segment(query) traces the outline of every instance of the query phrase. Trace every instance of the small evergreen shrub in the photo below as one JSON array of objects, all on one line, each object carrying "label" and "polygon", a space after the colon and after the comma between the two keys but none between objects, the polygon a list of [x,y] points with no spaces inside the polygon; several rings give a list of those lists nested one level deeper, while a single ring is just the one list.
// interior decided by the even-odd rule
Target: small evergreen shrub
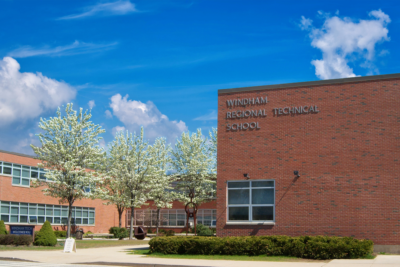
[{"label": "small evergreen shrub", "polygon": [[109,229],[109,233],[114,235],[114,237],[119,239],[122,240],[122,239],[127,237],[129,236],[129,232],[126,228],[112,227]]},{"label": "small evergreen shrub", "polygon": [[213,231],[208,227],[204,225],[200,224],[199,224],[197,225],[196,226],[196,232],[198,236],[213,236]]},{"label": "small evergreen shrub", "polygon": [[148,234],[152,234],[153,232],[151,228],[150,227],[147,231]]},{"label": "small evergreen shrub", "polygon": [[46,221],[43,225],[40,231],[36,234],[35,238],[34,245],[39,246],[55,246],[57,243],[57,238],[53,231],[53,230],[49,221]]},{"label": "small evergreen shrub", "polygon": [[169,236],[175,236],[175,232],[173,230],[169,230],[165,232],[167,233],[164,235]]},{"label": "small evergreen shrub", "polygon": [[57,230],[55,231],[54,232],[55,236],[58,238],[66,238],[67,234],[67,231]]},{"label": "small evergreen shrub", "polygon": [[308,236],[293,237],[283,236],[251,236],[229,237],[220,238],[218,237],[208,237],[198,236],[196,237],[157,237],[152,239],[149,243],[151,253],[157,252],[167,254],[217,255],[245,255],[254,256],[258,255],[277,256],[282,255],[313,259],[328,259],[357,258],[364,257],[371,253],[373,248],[373,242],[369,240],[360,240],[349,237]]},{"label": "small evergreen shrub", "polygon": [[3,220],[0,220],[0,235],[5,235],[9,233],[7,231]]},{"label": "small evergreen shrub", "polygon": [[1,235],[0,238],[0,245],[13,245],[17,246],[24,245],[29,246],[32,242],[32,236],[28,235]]}]

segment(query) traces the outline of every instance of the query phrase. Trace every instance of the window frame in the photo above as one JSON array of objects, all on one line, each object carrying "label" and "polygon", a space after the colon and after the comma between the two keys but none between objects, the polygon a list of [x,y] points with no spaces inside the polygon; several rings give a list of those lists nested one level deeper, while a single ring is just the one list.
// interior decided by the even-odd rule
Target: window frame
[{"label": "window frame", "polygon": [[[16,186],[29,188],[31,185],[31,180],[38,180],[46,182],[53,182],[44,176],[47,170],[38,167],[15,163],[0,161],[0,175],[11,177],[11,182],[12,186]],[[12,169],[11,170],[11,174],[5,174],[4,171],[4,167]],[[23,173],[27,171],[29,172],[29,173],[28,177],[24,177]],[[17,176],[15,172],[14,174],[14,170],[21,172]],[[32,173],[36,173],[38,177],[32,177]],[[14,182],[14,181],[18,180],[19,182],[18,183]],[[28,180],[28,184],[23,184],[26,183]],[[44,179],[40,178],[44,177]],[[6,166],[4,165],[7,164]]]},{"label": "window frame", "polygon": [[[235,180],[227,181],[226,186],[226,209],[227,215],[226,220],[227,224],[231,223],[232,224],[247,224],[245,223],[254,224],[274,224],[276,219],[276,184],[275,179],[263,179],[261,180]],[[252,189],[273,189],[273,204],[252,204]],[[247,188],[249,191],[249,204],[229,204],[229,190],[242,190]],[[273,207],[273,220],[253,220],[253,207]],[[248,216],[249,220],[229,220],[229,207],[248,207]],[[273,187],[252,187],[253,182],[273,182]],[[240,182],[248,182],[249,186],[247,187],[229,188],[229,183],[237,183]]]}]

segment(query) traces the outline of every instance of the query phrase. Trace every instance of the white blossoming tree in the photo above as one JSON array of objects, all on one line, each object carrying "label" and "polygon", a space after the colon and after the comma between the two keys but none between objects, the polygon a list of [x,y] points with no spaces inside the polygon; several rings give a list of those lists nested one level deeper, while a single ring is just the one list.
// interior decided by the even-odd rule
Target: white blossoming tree
[{"label": "white blossoming tree", "polygon": [[156,220],[156,232],[158,236],[159,225],[160,223],[160,210],[163,208],[172,208],[172,202],[177,198],[175,194],[171,185],[174,181],[174,176],[167,174],[171,159],[170,154],[171,149],[169,145],[166,144],[165,138],[157,138],[154,143],[153,147],[155,154],[157,164],[155,173],[153,177],[155,187],[151,191],[151,199],[154,203],[154,205],[157,209]]},{"label": "white blossoming tree", "polygon": [[98,145],[100,139],[99,135],[105,131],[98,125],[93,124],[90,120],[91,118],[91,113],[87,111],[83,112],[82,107],[78,113],[74,110],[72,103],[66,105],[65,111],[65,115],[61,114],[60,107],[57,111],[57,116],[46,119],[41,119],[39,125],[43,132],[38,134],[42,147],[31,146],[42,163],[38,165],[47,169],[46,177],[51,182],[45,182],[38,180],[33,183],[37,186],[45,186],[43,190],[44,194],[59,199],[59,203],[69,203],[67,237],[70,237],[71,231],[71,226],[72,208],[75,201],[84,198],[92,198],[96,197],[96,193],[101,191],[102,178],[100,174],[88,169],[93,167],[101,158],[104,152]]},{"label": "white blossoming tree", "polygon": [[109,150],[109,156],[112,161],[108,174],[112,177],[119,177],[121,184],[125,189],[124,202],[131,212],[130,229],[130,239],[133,239],[133,231],[134,209],[147,204],[146,202],[150,197],[151,190],[155,187],[155,182],[152,178],[156,172],[158,162],[153,148],[144,140],[143,127],[139,136],[121,132],[117,133],[115,139],[111,144]]},{"label": "white blossoming tree", "polygon": [[182,133],[180,140],[176,141],[175,148],[172,152],[173,159],[172,162],[173,169],[176,170],[175,176],[177,177],[178,183],[177,187],[179,190],[179,199],[186,204],[190,199],[188,193],[193,191],[194,195],[193,203],[200,204],[210,200],[215,191],[214,187],[216,175],[214,160],[212,151],[210,148],[210,141],[202,136],[201,130],[199,128],[196,133]]}]

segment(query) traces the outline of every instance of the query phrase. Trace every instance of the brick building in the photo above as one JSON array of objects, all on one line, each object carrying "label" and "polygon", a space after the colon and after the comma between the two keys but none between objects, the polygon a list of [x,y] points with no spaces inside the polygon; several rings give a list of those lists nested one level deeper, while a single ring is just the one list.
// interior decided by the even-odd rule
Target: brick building
[{"label": "brick building", "polygon": [[[58,199],[43,195],[42,188],[35,188],[31,186],[31,180],[36,179],[46,180],[44,175],[45,170],[37,168],[37,164],[41,162],[32,156],[0,150],[0,219],[4,221],[8,229],[10,225],[35,225],[35,230],[38,231],[46,220],[50,221],[54,229],[62,230],[66,230],[68,210],[68,204],[59,204]],[[112,205],[103,205],[105,201],[98,199],[94,200],[86,199],[75,201],[73,211],[73,222],[76,227],[83,228],[85,232],[90,231],[94,233],[107,233],[109,228],[113,226],[118,226],[118,213],[116,207]],[[172,209],[165,209],[161,211],[161,228],[167,229],[171,229],[177,232],[185,231],[186,217],[183,205],[177,201],[174,201]],[[149,200],[148,205],[135,210],[135,220],[134,225],[144,225],[147,227],[154,227],[155,223],[155,208]],[[216,209],[216,201],[203,204],[199,207],[198,222],[215,227]],[[129,212],[124,212],[122,227],[129,227],[130,223],[127,218],[131,218]]]},{"label": "brick building", "polygon": [[400,74],[383,75],[286,84],[219,90],[218,95],[218,133],[217,224],[217,236],[254,235],[321,235],[350,236],[370,239],[380,245],[400,245]]}]

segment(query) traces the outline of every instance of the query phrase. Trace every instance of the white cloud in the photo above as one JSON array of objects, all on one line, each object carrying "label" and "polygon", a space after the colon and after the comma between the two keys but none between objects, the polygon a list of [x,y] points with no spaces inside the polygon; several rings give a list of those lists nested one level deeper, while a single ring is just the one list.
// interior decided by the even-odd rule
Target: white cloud
[{"label": "white cloud", "polygon": [[181,133],[189,129],[183,121],[170,121],[166,115],[162,114],[154,104],[153,102],[149,101],[146,104],[139,101],[132,100],[128,100],[128,95],[122,98],[120,94],[117,94],[112,96],[110,106],[113,111],[113,115],[117,117],[124,125],[126,129],[132,132],[139,132],[141,126],[144,126],[146,138],[153,140],[157,137],[166,137],[169,142],[174,142]]},{"label": "white cloud", "polygon": [[92,109],[93,109],[93,108],[95,105],[95,101],[94,100],[90,100],[88,103],[89,108]]},{"label": "white cloud", "polygon": [[10,57],[4,57],[0,62],[0,127],[11,124],[15,122],[21,123],[30,119],[36,118],[46,111],[52,110],[65,103],[75,98],[76,93],[76,89],[64,82],[60,82],[42,75],[41,73],[21,73],[19,63],[14,59]]},{"label": "white cloud", "polygon": [[299,25],[302,30],[308,30],[312,25],[312,20],[304,17],[305,16],[301,16],[301,18],[300,25]]},{"label": "white cloud", "polygon": [[106,110],[105,113],[106,118],[112,118],[113,117],[112,113],[108,110]]},{"label": "white cloud", "polygon": [[117,132],[124,131],[126,131],[126,128],[122,126],[115,126],[117,127],[113,127],[112,130],[112,134],[115,136]]},{"label": "white cloud", "polygon": [[210,113],[202,116],[200,116],[192,120],[206,121],[211,120],[217,120],[218,118],[218,116],[217,111],[213,110]]},{"label": "white cloud", "polygon": [[327,79],[351,77],[355,77],[353,70],[348,63],[361,58],[364,62],[360,65],[369,69],[369,71],[376,72],[376,67],[372,64],[375,54],[375,47],[378,42],[389,41],[387,25],[390,21],[390,17],[380,10],[376,10],[369,13],[371,19],[367,20],[361,20],[355,22],[349,18],[340,18],[336,16],[332,17],[326,17],[324,24],[321,28],[315,28],[308,22],[311,20],[302,17],[301,24],[301,29],[310,31],[311,45],[316,48],[322,50],[322,59],[311,61],[315,68],[316,75],[321,79]]},{"label": "white cloud", "polygon": [[45,46],[40,48],[36,48],[29,46],[24,46],[14,50],[8,53],[8,56],[16,58],[24,58],[28,57],[45,55],[48,56],[67,56],[83,54],[100,52],[112,49],[119,43],[115,42],[113,43],[99,44],[81,42],[76,40],[70,45],[61,46],[53,47]]},{"label": "white cloud", "polygon": [[93,6],[86,7],[85,9],[86,11],[82,13],[69,15],[59,18],[59,20],[63,20],[78,19],[94,16],[104,16],[121,15],[125,15],[134,12],[138,12],[134,5],[128,0],[119,0],[119,1],[103,3],[99,3]]}]

